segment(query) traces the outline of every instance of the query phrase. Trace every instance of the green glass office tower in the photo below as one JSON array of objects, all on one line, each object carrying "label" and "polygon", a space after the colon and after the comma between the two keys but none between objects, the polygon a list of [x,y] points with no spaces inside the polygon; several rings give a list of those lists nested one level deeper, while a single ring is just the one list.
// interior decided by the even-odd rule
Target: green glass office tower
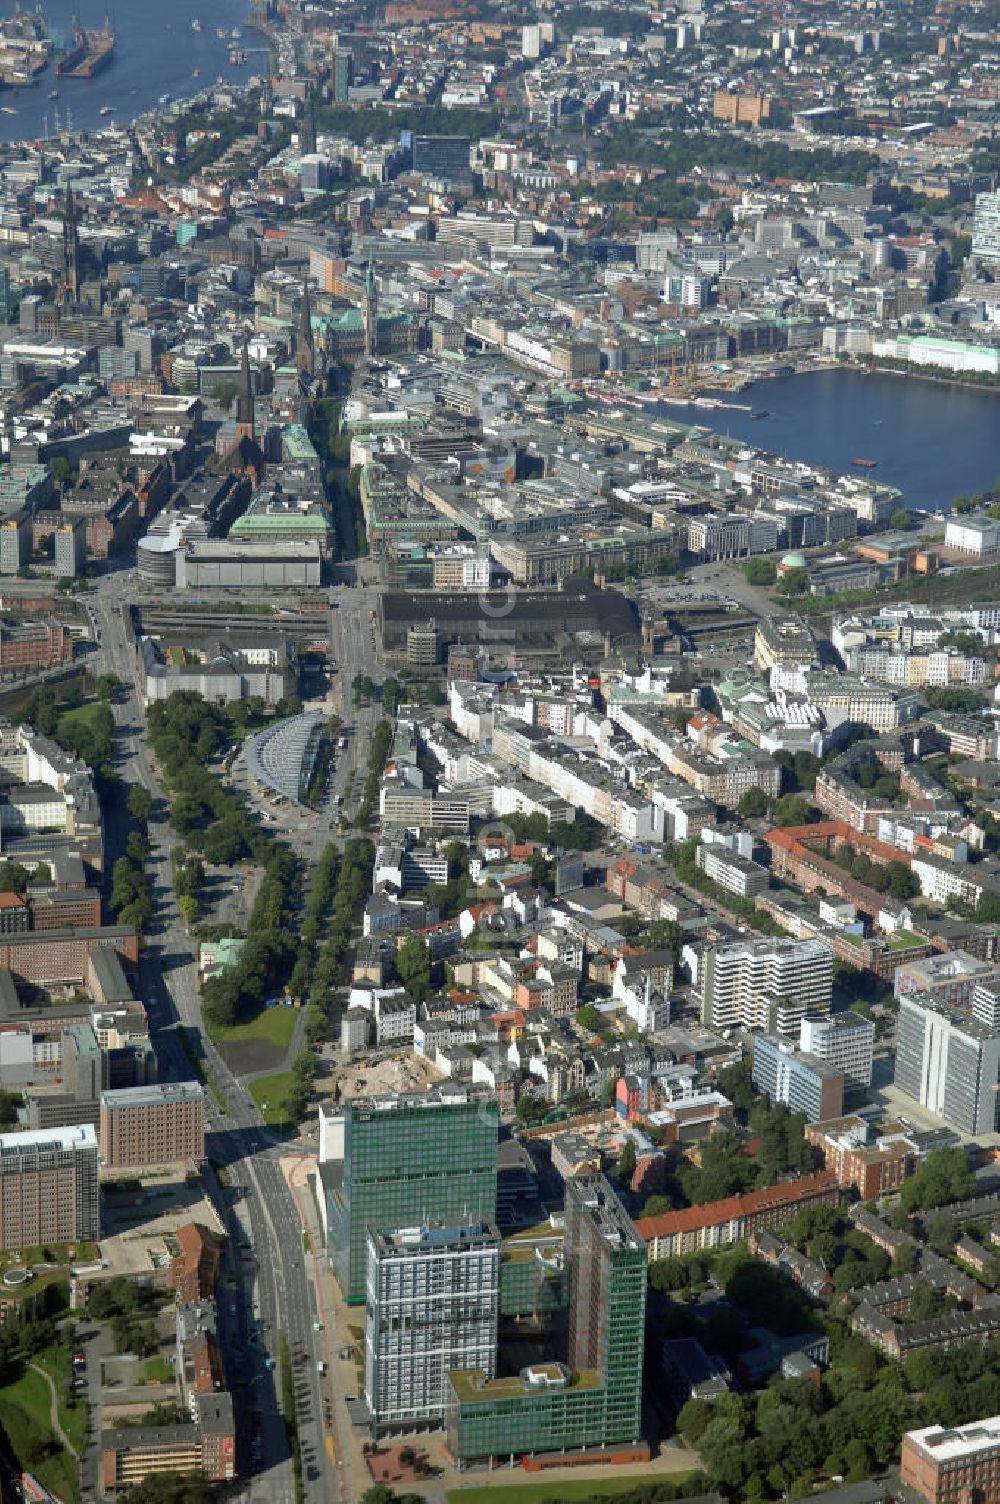
[{"label": "green glass office tower", "polygon": [[595,1369],[603,1375],[605,1384],[604,1443],[636,1440],[640,1434],[641,1402],[647,1280],[647,1251],[645,1242],[626,1213],[618,1197],[602,1175],[567,1180],[565,1202],[565,1253],[570,1280],[568,1362],[575,1371]]},{"label": "green glass office tower", "polygon": [[457,1088],[442,1087],[426,1093],[350,1101],[345,1110],[343,1167],[340,1182],[326,1192],[329,1253],[346,1302],[364,1302],[366,1289],[368,1225],[382,1232],[434,1222],[453,1226],[495,1220],[498,1113],[495,1098]]},{"label": "green glass office tower", "polygon": [[647,1247],[606,1178],[597,1174],[566,1181],[565,1256],[569,1274],[568,1363],[534,1363],[515,1376],[490,1379],[482,1369],[452,1372],[445,1409],[447,1449],[460,1465],[487,1458],[615,1446],[629,1448],[640,1440],[647,1264]]}]

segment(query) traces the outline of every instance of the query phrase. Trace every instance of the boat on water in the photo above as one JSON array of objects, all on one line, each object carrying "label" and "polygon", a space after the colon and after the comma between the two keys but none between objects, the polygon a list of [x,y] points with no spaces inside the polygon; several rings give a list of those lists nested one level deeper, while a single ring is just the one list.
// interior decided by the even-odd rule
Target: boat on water
[{"label": "boat on water", "polygon": [[192,71],[192,77],[196,78],[200,77],[201,71],[200,67],[195,67]]},{"label": "boat on water", "polygon": [[100,108],[98,114],[103,117],[113,114],[113,107],[106,105]]},{"label": "boat on water", "polygon": [[769,411],[765,409],[755,410],[751,410],[751,419],[756,420],[763,419],[769,417]]},{"label": "boat on water", "polygon": [[866,469],[873,469],[877,467],[877,461],[871,459],[861,458],[852,458],[851,465],[857,468]]},{"label": "boat on water", "polygon": [[48,98],[53,100],[59,98],[59,91],[56,89],[52,89],[48,94]]},{"label": "boat on water", "polygon": [[216,35],[218,39],[224,41],[229,38],[229,33],[227,29],[223,27],[216,28]]},{"label": "boat on water", "polygon": [[193,18],[191,24],[191,29],[195,32],[200,32],[202,29],[202,21],[198,18]]},{"label": "boat on water", "polygon": [[16,116],[18,113],[17,109],[9,106],[1,106],[0,111],[11,116]]}]

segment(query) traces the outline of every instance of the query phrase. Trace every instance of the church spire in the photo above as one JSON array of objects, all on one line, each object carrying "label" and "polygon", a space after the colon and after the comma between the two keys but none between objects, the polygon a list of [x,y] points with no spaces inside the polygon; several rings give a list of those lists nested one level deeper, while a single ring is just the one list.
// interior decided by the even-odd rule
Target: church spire
[{"label": "church spire", "polygon": [[248,337],[244,332],[242,351],[240,375],[238,387],[236,420],[237,440],[246,437],[254,439],[254,403],[250,375]]},{"label": "church spire", "polygon": [[71,183],[67,183],[64,208],[63,252],[63,301],[69,304],[76,304],[79,300],[79,238],[76,208]]},{"label": "church spire", "polygon": [[299,374],[311,377],[315,375],[315,349],[311,317],[311,301],[309,292],[308,277],[304,275],[296,349],[296,364]]},{"label": "church spire", "polygon": [[365,345],[365,354],[370,358],[377,356],[379,352],[379,334],[378,291],[370,252],[365,278],[363,306],[362,310]]}]

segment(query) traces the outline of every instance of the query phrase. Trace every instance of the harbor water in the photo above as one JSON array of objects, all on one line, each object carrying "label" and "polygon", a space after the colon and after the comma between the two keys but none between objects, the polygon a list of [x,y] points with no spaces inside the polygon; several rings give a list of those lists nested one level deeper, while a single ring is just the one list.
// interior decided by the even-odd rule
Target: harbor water
[{"label": "harbor water", "polygon": [[[264,36],[247,31],[236,46],[248,54],[245,65],[228,63],[232,30],[241,28],[247,16],[247,0],[173,0],[167,6],[154,0],[130,0],[129,5],[108,7],[117,44],[113,60],[91,79],[56,78],[52,60],[31,88],[0,88],[0,141],[31,140],[56,131],[56,111],[61,128],[67,125],[67,108],[73,130],[126,123],[154,108],[163,95],[179,100],[194,95],[220,77],[237,82],[266,71],[266,51]],[[95,31],[105,24],[105,0],[41,0],[52,37],[70,38],[74,15],[82,27]],[[13,12],[12,0],[7,0],[4,16]],[[200,23],[200,30],[192,29],[192,20]]]},{"label": "harbor water", "polygon": [[[837,472],[864,475],[900,489],[908,507],[938,509],[956,497],[989,490],[1000,477],[1000,391],[955,386],[938,382],[837,368],[760,381],[739,395],[719,400],[742,405],[735,408],[666,403],[656,407],[665,416],[696,423],[787,457],[823,466]],[[858,458],[876,462],[873,468],[853,470],[851,461]]]}]

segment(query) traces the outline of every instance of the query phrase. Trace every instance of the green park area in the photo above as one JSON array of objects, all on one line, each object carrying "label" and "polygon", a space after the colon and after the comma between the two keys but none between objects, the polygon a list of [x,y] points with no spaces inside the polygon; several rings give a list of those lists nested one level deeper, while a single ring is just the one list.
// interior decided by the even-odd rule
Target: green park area
[{"label": "green park area", "polygon": [[618,1479],[562,1479],[557,1482],[550,1478],[535,1482],[492,1485],[487,1483],[475,1487],[448,1490],[448,1504],[483,1504],[484,1496],[488,1504],[550,1504],[557,1499],[562,1504],[573,1504],[577,1501],[615,1500],[631,1493],[641,1484],[648,1487],[658,1481],[657,1475],[662,1473],[664,1481],[676,1488],[691,1471],[686,1466],[677,1472],[666,1474],[662,1465],[665,1459],[660,1458],[654,1474],[644,1471],[641,1476],[632,1475]]},{"label": "green park area", "polygon": [[[51,1423],[51,1390],[46,1378],[33,1368],[25,1366],[19,1377],[0,1388],[0,1422],[18,1459],[49,1491],[69,1504],[74,1504],[79,1495],[76,1459],[63,1448],[53,1433]],[[64,1395],[70,1377],[71,1357],[68,1348],[52,1345],[30,1359],[54,1379],[57,1395]],[[82,1402],[70,1407],[60,1402],[57,1415],[61,1426],[76,1451],[82,1450],[86,1432],[86,1410]]]},{"label": "green park area", "polygon": [[265,1125],[273,1129],[290,1129],[298,1121],[293,1111],[293,1102],[297,1086],[295,1074],[291,1071],[283,1071],[259,1078],[249,1083],[250,1094],[261,1112]]},{"label": "green park area", "polygon": [[264,1042],[286,1050],[292,1039],[298,1014],[296,1009],[283,1006],[276,1006],[261,1011],[250,1019],[239,1023],[227,1024],[211,1021],[206,1014],[205,1019],[207,1031],[217,1044],[230,1043]]}]

